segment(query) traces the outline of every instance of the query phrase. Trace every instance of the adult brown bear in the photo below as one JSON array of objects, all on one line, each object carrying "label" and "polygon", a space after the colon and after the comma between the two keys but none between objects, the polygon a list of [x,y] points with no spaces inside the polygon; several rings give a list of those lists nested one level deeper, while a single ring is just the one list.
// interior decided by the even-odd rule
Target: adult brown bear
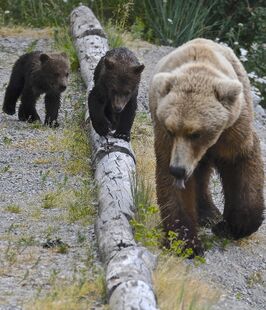
[{"label": "adult brown bear", "polygon": [[253,108],[249,80],[243,67],[231,49],[209,40],[201,39],[195,39],[181,46],[160,60],[157,66],[151,83],[149,95],[150,99],[150,108],[154,125],[155,139],[157,195],[165,231],[173,230],[179,232],[179,237],[187,242],[187,247],[194,249],[194,254],[202,254],[202,248],[201,243],[197,236],[198,223],[214,222],[220,212],[214,206],[208,186],[212,168],[216,168],[221,178],[225,200],[223,220],[213,227],[213,231],[218,234],[229,234],[236,239],[250,235],[259,228],[263,220],[264,200],[263,196],[264,174],[259,142],[252,125],[253,117]]}]

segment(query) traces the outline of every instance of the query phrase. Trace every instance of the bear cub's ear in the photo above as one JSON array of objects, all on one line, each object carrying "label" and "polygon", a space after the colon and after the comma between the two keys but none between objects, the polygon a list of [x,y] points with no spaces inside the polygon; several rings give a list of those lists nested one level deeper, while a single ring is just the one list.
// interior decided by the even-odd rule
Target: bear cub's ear
[{"label": "bear cub's ear", "polygon": [[225,80],[219,79],[214,82],[214,92],[216,97],[218,101],[222,103],[231,105],[235,102],[242,91],[243,88],[241,83],[239,81],[235,80],[228,80],[230,79]]},{"label": "bear cub's ear", "polygon": [[106,57],[104,60],[106,68],[109,70],[113,70],[115,67],[115,61],[111,59]]},{"label": "bear cub's ear", "polygon": [[132,67],[134,73],[137,75],[141,74],[145,67],[144,64],[143,64],[136,66]]},{"label": "bear cub's ear", "polygon": [[175,75],[174,75],[170,73],[165,73],[165,72],[163,73],[157,73],[154,77],[152,82],[153,86],[158,93],[163,97],[167,95],[171,90],[174,84],[176,78]]},{"label": "bear cub's ear", "polygon": [[50,59],[50,57],[46,54],[42,54],[41,53],[40,58],[41,63],[44,63]]}]

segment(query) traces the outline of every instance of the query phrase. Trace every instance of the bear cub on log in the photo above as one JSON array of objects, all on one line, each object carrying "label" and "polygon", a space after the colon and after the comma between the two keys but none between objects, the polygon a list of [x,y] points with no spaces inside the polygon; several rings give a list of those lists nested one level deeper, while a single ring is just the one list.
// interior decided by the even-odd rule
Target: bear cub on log
[{"label": "bear cub on log", "polygon": [[94,86],[88,97],[88,102],[90,117],[94,128],[97,133],[102,136],[107,135],[110,131],[115,130],[114,137],[122,139],[126,141],[130,141],[130,132],[134,119],[137,106],[137,100],[138,90],[141,74],[144,68],[144,64],[140,64],[134,53],[126,48],[116,48],[107,52],[106,55],[101,58],[95,69],[94,76]]},{"label": "bear cub on log", "polygon": [[17,100],[21,95],[21,104],[19,107],[18,116],[20,121],[26,121],[30,122],[39,121],[40,119],[35,107],[37,100],[41,94],[45,93],[45,103],[46,115],[44,124],[52,127],[56,127],[59,125],[57,121],[59,106],[60,108],[60,96],[67,86],[69,73],[70,69],[68,57],[65,53],[52,53],[47,54],[40,51],[35,51],[33,52],[24,54],[16,61],[13,67],[9,83],[6,90],[3,107],[3,112],[11,115],[15,114],[15,109]]}]

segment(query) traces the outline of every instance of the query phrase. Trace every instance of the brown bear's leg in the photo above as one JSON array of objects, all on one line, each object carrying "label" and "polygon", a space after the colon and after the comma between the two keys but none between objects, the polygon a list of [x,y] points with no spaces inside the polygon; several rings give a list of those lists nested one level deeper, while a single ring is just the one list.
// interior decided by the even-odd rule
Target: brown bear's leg
[{"label": "brown bear's leg", "polygon": [[49,125],[51,127],[58,127],[59,125],[57,121],[59,108],[60,106],[60,94],[46,94],[45,99],[45,103],[46,115],[44,123],[45,125]]},{"label": "brown bear's leg", "polygon": [[32,122],[40,120],[40,118],[37,112],[35,107],[36,101],[38,97],[31,89],[31,87],[25,87],[23,90],[21,98],[21,104],[19,108],[18,114],[20,122],[21,121],[25,121]]},{"label": "brown bear's leg", "polygon": [[161,152],[159,148],[155,148],[157,157],[156,174],[157,197],[163,224],[165,232],[172,231],[179,233],[179,238],[187,242],[186,247],[193,249],[195,255],[202,255],[203,251],[199,240],[197,236],[197,216],[196,207],[195,187],[194,176],[186,183],[186,189],[180,191],[175,184],[175,179],[169,174],[169,161],[165,159],[166,150],[161,148]]},{"label": "brown bear's leg", "polygon": [[3,112],[4,112],[11,115],[15,114],[15,111],[16,103],[19,97],[20,96],[24,86],[24,79],[23,74],[20,69],[19,71],[18,65],[15,65],[11,75],[10,80],[8,86],[6,90],[3,107]]},{"label": "brown bear's leg", "polygon": [[118,138],[123,139],[126,141],[130,141],[130,135],[132,126],[134,121],[136,109],[137,109],[137,98],[135,95],[127,104],[124,109],[120,114],[120,116],[114,136]]},{"label": "brown bear's leg", "polygon": [[222,180],[225,198],[224,221],[216,225],[213,229],[214,233],[221,235],[230,235],[234,238],[237,239],[248,236],[258,230],[263,221],[264,201],[263,195],[264,177],[263,164],[260,152],[259,142],[257,137],[254,133],[254,143],[252,151],[244,157],[238,158],[233,162],[225,162],[217,164]]},{"label": "brown bear's leg", "polygon": [[199,220],[199,224],[202,226],[208,226],[208,227],[212,226],[222,219],[221,213],[216,207],[213,202],[210,190],[209,189],[209,182],[212,171],[212,167],[209,161],[207,159],[201,161],[195,171],[194,174],[196,182],[197,205]]},{"label": "brown bear's leg", "polygon": [[101,96],[98,94],[96,86],[91,91],[88,98],[88,104],[90,117],[94,130],[101,136],[105,136],[110,132],[111,128],[112,127],[110,122],[107,118],[105,114],[106,103],[105,100],[101,99]]}]

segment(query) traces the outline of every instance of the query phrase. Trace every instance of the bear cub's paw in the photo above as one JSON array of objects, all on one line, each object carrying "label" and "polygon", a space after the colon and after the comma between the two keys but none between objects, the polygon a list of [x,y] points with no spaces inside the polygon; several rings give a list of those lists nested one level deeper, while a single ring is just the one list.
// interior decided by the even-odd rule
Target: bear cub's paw
[{"label": "bear cub's paw", "polygon": [[57,120],[50,121],[49,122],[46,118],[44,124],[45,126],[49,126],[51,128],[55,128],[59,127],[59,124]]},{"label": "bear cub's paw", "polygon": [[111,129],[111,123],[106,121],[107,122],[103,121],[101,122],[99,121],[95,123],[94,124],[93,126],[95,130],[100,136],[107,136],[108,134],[111,130],[110,127]]},{"label": "bear cub's paw", "polygon": [[121,139],[126,141],[127,142],[131,141],[130,140],[130,134],[126,134],[118,133],[115,132],[113,136],[118,139]]},{"label": "bear cub's paw", "polygon": [[10,107],[7,105],[3,105],[2,111],[7,114],[10,115],[14,115],[16,111],[15,112],[15,108]]}]

